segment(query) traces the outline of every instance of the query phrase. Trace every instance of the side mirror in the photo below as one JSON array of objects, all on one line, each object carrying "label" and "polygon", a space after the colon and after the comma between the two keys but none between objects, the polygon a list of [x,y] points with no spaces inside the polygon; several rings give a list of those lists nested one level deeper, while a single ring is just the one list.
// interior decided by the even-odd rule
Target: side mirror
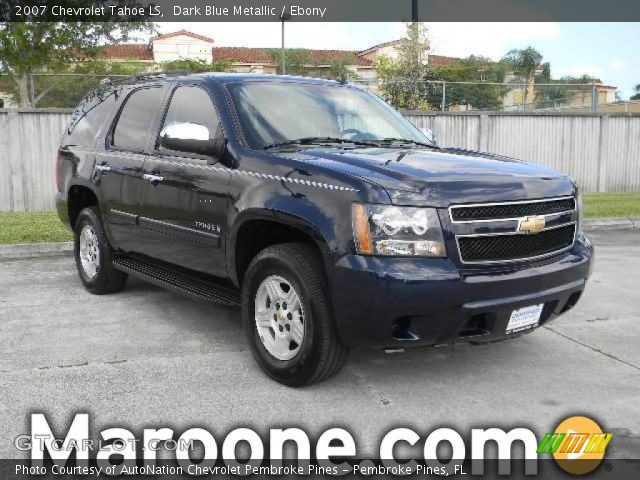
[{"label": "side mirror", "polygon": [[218,157],[223,153],[226,143],[220,126],[212,139],[208,128],[199,124],[188,122],[177,122],[168,125],[160,132],[160,145],[164,148],[170,150],[187,153],[191,153],[214,157]]},{"label": "side mirror", "polygon": [[430,143],[437,147],[438,144],[438,137],[435,131],[432,130],[427,128],[420,128],[421,133],[423,134],[428,141]]}]

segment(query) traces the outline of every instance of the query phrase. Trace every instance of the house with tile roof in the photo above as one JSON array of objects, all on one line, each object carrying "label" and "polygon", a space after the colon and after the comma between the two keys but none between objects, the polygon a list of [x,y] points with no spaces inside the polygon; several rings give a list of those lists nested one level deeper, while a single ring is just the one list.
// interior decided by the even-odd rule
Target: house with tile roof
[{"label": "house with tile roof", "polygon": [[[198,59],[210,63],[220,61],[228,62],[232,71],[243,73],[261,73],[276,74],[278,69],[273,53],[277,48],[258,48],[217,46],[211,37],[184,30],[154,36],[145,44],[138,43],[107,45],[102,48],[102,58],[113,61],[134,60],[149,64],[149,70],[156,69],[158,64],[168,61],[184,59]],[[334,50],[304,49],[311,59],[313,71],[330,68],[333,63],[347,59],[352,63],[348,68],[354,72],[359,79],[367,83],[370,90],[377,91],[375,64],[383,56],[393,58],[397,56],[400,39],[371,46],[364,50]],[[533,97],[524,100],[522,90],[510,89],[503,99],[505,109],[518,109],[524,104],[534,103]],[[599,105],[608,104],[615,101],[616,87],[604,85],[599,80],[595,85]],[[570,100],[562,103],[572,107],[583,106],[591,107],[591,90],[577,89]],[[454,65],[460,58],[438,55],[429,53],[426,57],[426,63],[441,66]],[[0,101],[10,106],[12,102],[11,96],[0,91]],[[474,108],[472,105],[449,107],[453,110]],[[517,81],[511,74],[506,81]],[[449,89],[450,94],[456,91]]]},{"label": "house with tile roof", "polygon": [[[278,67],[272,54],[273,48],[224,47],[215,45],[214,39],[185,30],[175,32],[159,35],[151,38],[148,44],[130,44],[108,45],[103,48],[103,57],[112,60],[138,60],[152,64],[179,59],[199,59],[207,62],[220,61],[229,62],[231,71],[243,73],[276,73]],[[305,50],[312,60],[314,69],[328,69],[332,63],[346,59],[353,59],[353,64],[348,67],[364,80],[374,80],[376,76],[374,66],[377,59],[382,55],[393,57],[397,54],[395,48],[399,40],[379,44],[362,51],[346,50],[325,50],[313,49]],[[455,62],[457,58],[434,55],[428,55],[428,61],[442,66]]]},{"label": "house with tile roof", "polygon": [[[276,74],[278,69],[272,52],[279,48],[258,48],[217,46],[211,37],[183,30],[153,36],[147,43],[131,43],[108,45],[102,47],[101,58],[112,61],[121,61],[134,60],[149,64],[148,70],[154,70],[159,63],[183,59],[198,59],[210,63],[218,61],[229,62],[230,70],[240,73],[261,73]],[[334,62],[348,59],[354,63],[347,68],[354,72],[360,80],[375,82],[376,76],[374,66],[378,58],[383,55],[393,57],[397,55],[396,47],[400,39],[376,45],[364,50],[339,50],[305,49],[312,62],[309,66],[316,70],[329,69]],[[429,55],[429,61],[438,64],[445,64],[455,62],[456,58]],[[0,104],[12,106],[12,97],[0,90]],[[82,56],[78,55],[78,61],[82,61]]]}]

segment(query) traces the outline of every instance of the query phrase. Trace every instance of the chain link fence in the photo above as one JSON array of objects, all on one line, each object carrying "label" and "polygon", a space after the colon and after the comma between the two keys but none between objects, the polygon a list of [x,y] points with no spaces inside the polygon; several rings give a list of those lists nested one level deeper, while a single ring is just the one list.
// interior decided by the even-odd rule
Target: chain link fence
[{"label": "chain link fence", "polygon": [[[560,83],[538,84],[477,82],[454,82],[434,80],[410,83],[400,79],[392,81],[356,80],[353,84],[379,95],[399,109],[413,109],[456,112],[473,111],[571,111],[594,112],[640,112],[640,102],[623,102],[615,100],[615,89],[595,83]],[[74,108],[86,93],[104,83],[126,78],[127,75],[72,74],[52,74],[43,73],[20,76],[0,75],[0,108],[12,108],[29,107],[46,108],[51,107]],[[407,108],[406,104],[411,104],[414,108]]]},{"label": "chain link fence", "polygon": [[[432,80],[408,84],[402,80],[394,80],[381,82],[377,80],[359,80],[351,83],[380,96],[397,108],[406,109],[459,112],[470,111],[545,111],[618,112],[640,112],[640,102],[618,101],[615,95],[616,89],[596,83],[553,83],[541,84],[474,82],[455,82]],[[412,104],[413,108],[407,108],[406,104]]]},{"label": "chain link fence", "polygon": [[128,77],[128,75],[61,74],[34,74],[19,76],[0,74],[0,108],[49,108],[53,107],[66,108],[75,108],[83,97],[90,91],[105,83]]}]

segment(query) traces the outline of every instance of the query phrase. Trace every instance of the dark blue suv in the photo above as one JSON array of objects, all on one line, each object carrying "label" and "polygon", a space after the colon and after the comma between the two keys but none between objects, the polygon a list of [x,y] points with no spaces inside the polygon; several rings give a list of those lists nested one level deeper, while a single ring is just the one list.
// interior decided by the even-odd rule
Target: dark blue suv
[{"label": "dark blue suv", "polygon": [[323,380],[339,371],[351,346],[394,348],[462,342],[489,342],[527,333],[576,305],[589,275],[593,248],[581,230],[581,207],[576,184],[568,175],[493,154],[440,147],[375,95],[331,81],[265,75],[203,74],[177,76],[158,74],[106,85],[87,96],[75,111],[58,152],[56,201],[60,218],[75,232],[75,255],[80,278],[90,293],[101,294],[118,291],[130,274],[199,299],[240,306],[249,343],[256,360],[269,376],[293,387]]}]

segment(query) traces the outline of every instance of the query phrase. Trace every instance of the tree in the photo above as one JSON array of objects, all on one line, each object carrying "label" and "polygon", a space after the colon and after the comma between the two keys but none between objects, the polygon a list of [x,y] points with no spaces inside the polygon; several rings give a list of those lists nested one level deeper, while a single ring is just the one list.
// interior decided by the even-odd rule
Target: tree
[{"label": "tree", "polygon": [[[320,68],[320,61],[313,56],[309,50],[303,49],[285,49],[286,73],[290,75],[304,76],[320,78],[325,78],[344,82],[357,79],[360,77],[349,67],[356,64],[357,60],[355,55],[345,55],[333,60],[329,63],[328,68],[324,65]],[[273,49],[268,52],[274,62],[277,66],[277,73],[282,75],[282,51],[279,49]]]},{"label": "tree", "polygon": [[226,61],[214,61],[210,63],[200,59],[179,59],[170,61],[162,62],[158,65],[162,71],[180,70],[197,73],[200,72],[226,72],[230,71],[230,62]]},{"label": "tree", "polygon": [[637,84],[634,88],[634,90],[636,93],[630,97],[630,100],[640,100],[640,84]]},{"label": "tree", "polygon": [[507,64],[513,68],[513,73],[527,80],[531,79],[534,75],[536,70],[540,65],[543,58],[542,54],[532,47],[528,47],[524,49],[511,49],[500,61]]},{"label": "tree", "polygon": [[[308,50],[292,48],[290,49],[285,49],[285,64],[286,74],[300,76],[308,76],[309,72],[317,67],[316,61],[313,58]],[[268,52],[274,62],[277,66],[277,73],[282,75],[282,51],[279,49],[273,49]]]},{"label": "tree", "polygon": [[[43,107],[65,107],[72,108],[76,106],[84,96],[88,92],[99,87],[100,83],[108,79],[114,80],[123,76],[129,76],[143,73],[148,69],[148,65],[138,60],[118,61],[106,61],[102,59],[92,59],[72,65],[63,72],[57,72],[51,75],[33,75],[32,80],[33,91],[37,102],[34,106]],[[9,91],[15,94],[15,89],[9,88]]]},{"label": "tree", "polygon": [[382,96],[396,108],[405,109],[413,109],[428,108],[427,93],[427,85],[424,81],[427,77],[430,69],[427,63],[427,56],[429,48],[428,33],[426,27],[417,22],[407,24],[406,37],[400,40],[396,46],[397,56],[393,58],[381,56],[375,66],[376,72],[379,79]]},{"label": "tree", "polygon": [[552,81],[547,85],[538,86],[535,92],[535,100],[536,108],[555,108],[569,104],[571,100],[575,98],[576,94],[576,89],[581,87],[572,87],[561,81]]},{"label": "tree", "polygon": [[543,82],[546,84],[536,87],[535,96],[535,103],[538,108],[555,108],[573,103],[579,105],[583,105],[592,101],[592,83],[597,79],[585,74],[579,77],[569,76],[565,76],[558,80],[553,80],[549,77]]},{"label": "tree", "polygon": [[[434,81],[443,80],[449,82],[473,82],[471,83],[450,83],[446,85],[444,93],[444,106],[447,111],[453,106],[464,105],[472,106],[473,108],[485,110],[498,109],[502,107],[504,95],[508,92],[508,88],[493,83],[503,83],[507,68],[505,64],[494,62],[488,58],[473,55],[467,58],[459,60],[449,65],[438,65],[432,66],[427,78]],[[427,99],[430,105],[437,109],[441,109],[443,97],[443,85],[438,83],[433,83],[427,86]]]},{"label": "tree", "polygon": [[[153,25],[147,21],[130,22],[66,22],[62,23],[46,22],[0,22],[0,69],[15,86],[15,97],[20,107],[32,107],[49,92],[45,89],[34,96],[34,86],[30,81],[32,73],[43,72],[57,73],[69,71],[71,65],[79,59],[90,59],[99,57],[100,45],[108,42],[114,44],[127,41],[136,33],[144,31],[153,32]],[[107,0],[92,1],[88,0],[75,1],[75,6],[88,6],[98,3],[106,3]]]},{"label": "tree", "polygon": [[357,80],[361,77],[350,67],[358,62],[355,55],[345,55],[330,62],[328,68],[311,67],[307,72],[306,75],[318,78],[324,78],[338,81],[344,83]]},{"label": "tree", "polygon": [[[507,64],[512,68],[515,75],[521,77],[526,83],[524,91],[524,99],[526,103],[533,103],[528,101],[534,90],[535,73],[537,69],[541,64],[543,56],[539,51],[530,46],[524,49],[512,49],[504,56],[501,62]],[[547,62],[543,68],[542,73],[545,74],[545,70],[548,77],[550,78],[550,67]]]},{"label": "tree", "polygon": [[360,77],[355,71],[350,68],[351,66],[356,64],[357,60],[355,55],[347,55],[343,57],[335,60],[330,63],[328,71],[326,74],[322,75],[322,71],[320,77],[325,76],[330,79],[337,80],[343,83],[350,81],[358,80]]},{"label": "tree", "polygon": [[[593,79],[587,75],[577,78],[565,77],[559,81],[552,79],[550,62],[542,63],[543,55],[531,46],[521,50],[515,49],[508,52],[501,61],[512,68],[514,74],[525,82],[524,99],[527,104],[532,104],[537,108],[553,108],[569,104],[575,96],[591,90],[581,86],[568,87],[567,83],[590,83]],[[535,86],[536,77],[541,85]]]}]

